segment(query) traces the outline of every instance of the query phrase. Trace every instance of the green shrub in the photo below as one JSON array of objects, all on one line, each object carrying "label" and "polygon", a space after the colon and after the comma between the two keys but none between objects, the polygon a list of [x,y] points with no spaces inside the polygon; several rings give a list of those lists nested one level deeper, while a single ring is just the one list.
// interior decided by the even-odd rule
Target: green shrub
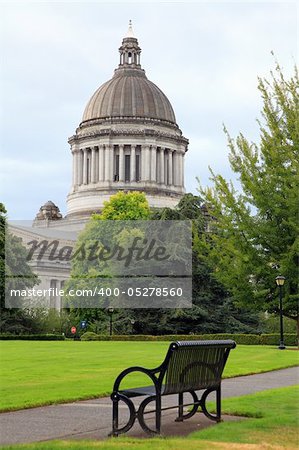
[{"label": "green shrub", "polygon": [[93,332],[88,331],[81,335],[81,341],[93,341],[100,340],[100,336]]}]

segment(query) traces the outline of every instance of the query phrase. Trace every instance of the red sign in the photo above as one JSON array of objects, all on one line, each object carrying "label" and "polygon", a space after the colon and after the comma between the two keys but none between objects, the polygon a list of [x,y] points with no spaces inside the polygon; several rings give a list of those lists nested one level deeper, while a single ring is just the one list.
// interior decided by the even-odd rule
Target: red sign
[{"label": "red sign", "polygon": [[71,333],[74,334],[75,334],[77,330],[75,326],[74,325],[71,329]]}]

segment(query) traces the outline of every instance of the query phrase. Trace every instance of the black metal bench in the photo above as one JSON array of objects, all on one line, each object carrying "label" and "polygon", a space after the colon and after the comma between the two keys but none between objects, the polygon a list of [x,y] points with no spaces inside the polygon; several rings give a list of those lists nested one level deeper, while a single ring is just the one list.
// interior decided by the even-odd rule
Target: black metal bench
[{"label": "black metal bench", "polygon": [[[221,340],[217,341],[184,341],[171,343],[163,363],[155,369],[147,369],[139,366],[131,367],[123,371],[116,379],[111,397],[113,404],[113,428],[110,435],[115,436],[129,431],[137,418],[142,429],[151,434],[160,433],[161,423],[161,412],[167,409],[178,408],[178,416],[175,421],[182,421],[191,417],[196,413],[199,407],[207,417],[218,422],[221,418],[221,378],[230,350],[236,347],[236,343],[231,340]],[[152,386],[142,387],[131,389],[120,390],[120,385],[124,377],[133,372],[141,372],[147,375],[152,382]],[[119,404],[121,400],[128,406],[130,415],[127,423],[119,429]],[[165,408],[161,408],[161,397],[169,394],[178,394],[178,405]],[[216,392],[216,416],[209,413],[206,407],[206,400],[209,394],[214,391]],[[144,414],[155,412],[155,430],[149,428],[144,421]],[[190,393],[193,399],[193,403],[183,404],[183,393]],[[137,409],[130,398],[146,396]],[[148,404],[155,400],[155,411],[144,411]],[[186,414],[182,414],[185,406],[192,406],[191,411]],[[195,392],[200,390],[204,390],[200,399]]]}]

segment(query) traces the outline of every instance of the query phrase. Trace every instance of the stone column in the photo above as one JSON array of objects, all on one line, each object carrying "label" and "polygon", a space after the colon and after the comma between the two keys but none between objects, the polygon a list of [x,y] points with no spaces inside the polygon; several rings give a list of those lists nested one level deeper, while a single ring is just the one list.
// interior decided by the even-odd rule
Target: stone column
[{"label": "stone column", "polygon": [[156,182],[157,181],[156,166],[157,146],[152,146],[151,151],[151,180],[152,182]]},{"label": "stone column", "polygon": [[99,179],[99,155],[98,146],[93,147],[95,148],[95,161],[94,159],[95,167],[95,182],[97,183]]},{"label": "stone column", "polygon": [[109,146],[110,159],[109,176],[109,180],[112,181],[114,180],[114,146],[115,145],[111,144]]},{"label": "stone column", "polygon": [[145,145],[143,149],[142,149],[144,157],[144,175],[143,180],[145,181],[149,181],[150,179],[150,150],[149,145]]},{"label": "stone column", "polygon": [[185,154],[183,151],[181,154],[181,184],[183,188],[184,186],[184,158]]},{"label": "stone column", "polygon": [[82,153],[81,149],[78,149],[77,152],[77,184],[79,187],[82,183],[82,162],[83,164],[82,157]]},{"label": "stone column", "polygon": [[177,186],[178,184],[178,168],[177,155],[177,151],[174,151],[173,154],[173,185]]},{"label": "stone column", "polygon": [[104,180],[105,176],[104,171],[104,148],[103,144],[100,144],[99,147],[98,165],[99,164],[98,170],[99,174],[99,178],[98,178],[100,182]]},{"label": "stone column", "polygon": [[83,184],[85,184],[86,185],[88,180],[87,167],[87,148],[84,148],[83,151]]},{"label": "stone column", "polygon": [[144,181],[145,171],[145,157],[143,149],[144,151],[144,147],[142,144],[140,147],[140,169],[139,167],[140,173],[140,181]]},{"label": "stone column", "polygon": [[110,179],[110,146],[111,145],[107,144],[105,146],[105,173],[104,177],[105,181],[109,181]]},{"label": "stone column", "polygon": [[130,163],[130,178],[132,182],[136,181],[136,147],[135,145],[131,145]]},{"label": "stone column", "polygon": [[76,152],[76,184],[77,186],[80,185],[80,181],[81,165],[81,153],[80,149],[77,149]]},{"label": "stone column", "polygon": [[162,184],[166,183],[165,182],[165,174],[164,155],[164,148],[162,147],[160,147],[160,178],[159,182]]},{"label": "stone column", "polygon": [[168,171],[169,175],[168,182],[169,180],[169,185],[173,185],[173,152],[170,148],[168,151]]},{"label": "stone column", "polygon": [[78,155],[76,147],[72,152],[73,160],[73,176],[72,181],[73,187],[76,187],[78,183],[77,179],[78,173],[78,167],[77,169],[78,164],[78,160],[77,155]]},{"label": "stone column", "polygon": [[178,154],[178,184],[181,188],[182,184],[182,154],[180,151]]},{"label": "stone column", "polygon": [[91,152],[91,183],[95,183],[96,181],[96,168],[95,151],[95,147],[92,147]]},{"label": "stone column", "polygon": [[119,147],[119,180],[120,182],[124,182],[124,145],[120,144]]}]

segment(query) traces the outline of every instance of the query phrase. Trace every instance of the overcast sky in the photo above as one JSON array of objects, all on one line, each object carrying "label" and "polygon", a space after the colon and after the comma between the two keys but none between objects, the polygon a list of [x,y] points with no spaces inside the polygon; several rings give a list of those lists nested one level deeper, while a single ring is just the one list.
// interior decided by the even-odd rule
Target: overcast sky
[{"label": "overcast sky", "polygon": [[184,3],[166,2],[139,3],[65,2],[61,3],[33,2],[1,3],[1,190],[1,200],[5,203],[10,219],[32,219],[47,200],[53,200],[66,214],[66,199],[71,183],[71,156],[67,140],[75,131],[81,120],[85,105],[95,90],[112,76],[119,60],[118,49],[127,30],[129,18],[133,21],[134,32],[142,49],[141,63],[149,79],[159,86],[171,101],[179,126],[190,142],[185,165],[186,190],[196,193],[197,175],[203,185],[209,184],[208,166],[230,179],[231,174],[227,160],[228,149],[222,126],[223,122],[234,137],[241,131],[251,140],[258,141],[258,127],[256,122],[261,108],[261,101],[257,88],[257,76],[268,76],[274,65],[272,50],[287,76],[291,76],[298,53],[297,47],[298,13],[295,2],[208,2]]}]

